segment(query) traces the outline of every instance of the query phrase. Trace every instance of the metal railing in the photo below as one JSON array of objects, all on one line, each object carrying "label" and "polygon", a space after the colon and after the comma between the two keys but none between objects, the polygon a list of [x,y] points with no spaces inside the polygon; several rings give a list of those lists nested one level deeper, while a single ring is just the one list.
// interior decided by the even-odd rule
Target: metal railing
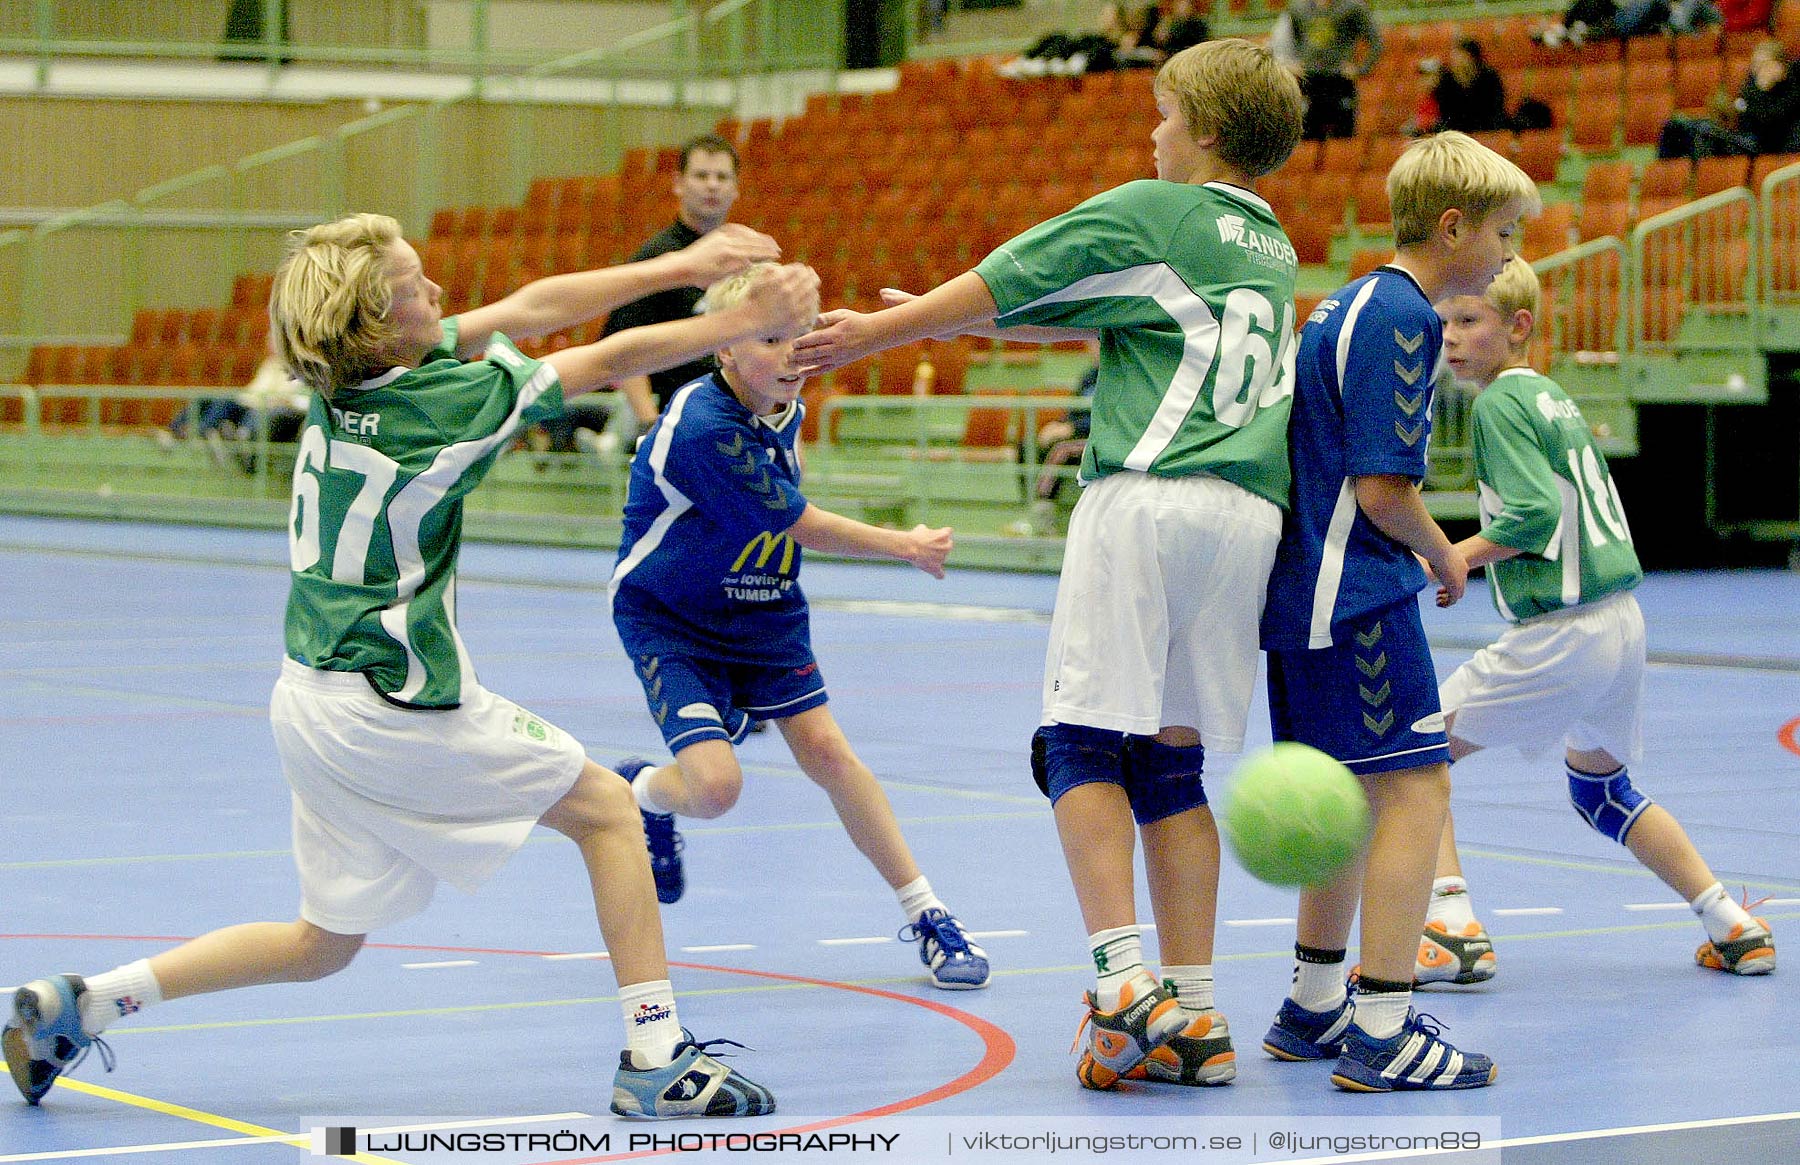
[{"label": "metal railing", "polygon": [[1759,206],[1755,197],[1747,188],[1738,187],[1716,193],[1639,221],[1629,234],[1625,287],[1631,352],[1639,353],[1672,352],[1688,307],[1710,305],[1746,312],[1757,335],[1761,283],[1758,273]]},{"label": "metal railing", "polygon": [[1760,240],[1763,304],[1770,307],[1780,300],[1800,298],[1800,162],[1774,170],[1764,178],[1760,186],[1762,230]]},{"label": "metal railing", "polygon": [[1623,242],[1612,236],[1605,236],[1556,253],[1531,263],[1542,284],[1542,315],[1548,350],[1556,355],[1609,354],[1614,357],[1626,347],[1625,313],[1621,308],[1626,253]]}]

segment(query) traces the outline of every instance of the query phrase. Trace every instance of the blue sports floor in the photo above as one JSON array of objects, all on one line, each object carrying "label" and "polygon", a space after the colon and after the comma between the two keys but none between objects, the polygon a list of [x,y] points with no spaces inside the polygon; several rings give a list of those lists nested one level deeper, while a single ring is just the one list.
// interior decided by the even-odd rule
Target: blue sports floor
[{"label": "blue sports floor", "polygon": [[[176,1001],[113,1027],[114,1073],[91,1057],[35,1108],[0,1095],[0,1161],[280,1162],[310,1158],[313,1127],[416,1130],[369,1135],[364,1161],[575,1162],[700,1146],[703,1159],[1045,1160],[1111,1149],[1134,1161],[1800,1162],[1800,965],[1741,981],[1694,967],[1701,928],[1682,902],[1569,811],[1559,765],[1484,754],[1456,770],[1457,823],[1477,908],[1496,940],[1501,974],[1481,988],[1419,996],[1454,1041],[1496,1057],[1499,1083],[1473,1093],[1367,1096],[1333,1090],[1327,1066],[1273,1062],[1257,1046],[1289,980],[1294,898],[1226,866],[1221,897],[1217,995],[1237,1035],[1240,1075],[1231,1088],[1193,1090],[1144,1085],[1104,1096],[1077,1087],[1070,1050],[1088,978],[1082,932],[1046,808],[1025,771],[1054,579],[964,572],[942,583],[903,569],[811,563],[805,570],[819,655],[839,721],[886,786],[923,869],[988,950],[997,970],[988,991],[950,994],[928,987],[893,900],[771,732],[743,746],[749,787],[726,818],[686,826],[690,892],[664,915],[684,1021],[702,1037],[729,1036],[755,1048],[736,1062],[779,1095],[780,1114],[730,1127],[790,1137],[702,1142],[707,1125],[629,1125],[605,1114],[620,1025],[586,886],[571,845],[543,831],[476,897],[449,890],[331,980]],[[286,548],[276,534],[0,519],[0,986],[58,971],[98,972],[228,922],[294,917],[287,797],[264,714],[281,650]],[[1640,592],[1651,630],[1647,755],[1637,784],[1674,812],[1734,894],[1742,886],[1791,945],[1800,893],[1800,576],[1775,572],[1652,576]],[[608,554],[471,545],[464,558],[461,626],[486,684],[569,729],[604,763],[660,745],[602,603]],[[1425,614],[1445,673],[1499,629],[1483,590],[1453,610]],[[1467,1131],[1483,1154],[1433,1154],[1429,1134]],[[1229,783],[1228,761],[1208,781],[1215,796]],[[629,1138],[691,1133],[680,1143]],[[1260,707],[1250,737],[1268,738]]]}]

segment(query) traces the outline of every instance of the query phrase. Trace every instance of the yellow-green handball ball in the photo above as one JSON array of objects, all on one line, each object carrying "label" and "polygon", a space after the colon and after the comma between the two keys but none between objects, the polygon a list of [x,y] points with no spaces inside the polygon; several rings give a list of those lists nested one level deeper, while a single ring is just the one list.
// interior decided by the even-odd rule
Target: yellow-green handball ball
[{"label": "yellow-green handball ball", "polygon": [[1282,886],[1312,886],[1327,881],[1360,853],[1369,832],[1370,811],[1359,781],[1343,764],[1311,746],[1284,741],[1249,754],[1237,767],[1220,819],[1223,832],[1240,864],[1259,881]]}]

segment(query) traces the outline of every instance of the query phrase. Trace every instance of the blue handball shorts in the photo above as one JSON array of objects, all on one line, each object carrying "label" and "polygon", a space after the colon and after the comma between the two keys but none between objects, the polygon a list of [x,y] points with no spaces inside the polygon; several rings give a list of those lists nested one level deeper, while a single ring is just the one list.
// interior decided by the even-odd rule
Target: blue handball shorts
[{"label": "blue handball shorts", "polygon": [[1274,740],[1308,744],[1343,762],[1355,774],[1373,774],[1449,762],[1449,750],[1435,672],[1416,599],[1408,599],[1352,623],[1347,642],[1320,649],[1277,650],[1268,652],[1268,690]]},{"label": "blue handball shorts", "polygon": [[736,744],[744,739],[753,720],[780,720],[828,703],[826,688],[818,664],[810,658],[797,667],[738,663],[663,651],[631,655],[650,710],[672,754],[697,742],[716,738]]}]

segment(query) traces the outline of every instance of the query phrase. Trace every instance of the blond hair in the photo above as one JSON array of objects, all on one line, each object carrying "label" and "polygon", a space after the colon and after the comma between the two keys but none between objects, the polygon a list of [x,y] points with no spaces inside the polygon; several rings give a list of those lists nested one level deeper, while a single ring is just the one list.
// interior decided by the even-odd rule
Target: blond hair
[{"label": "blond hair", "polygon": [[378,354],[394,341],[397,331],[387,318],[393,299],[387,250],[403,237],[398,221],[385,215],[354,214],[289,235],[288,250],[276,272],[269,301],[272,345],[293,376],[330,401],[336,391],[359,383],[377,372]]},{"label": "blond hair", "polygon": [[1482,297],[1506,320],[1510,321],[1518,310],[1528,310],[1533,318],[1532,332],[1536,332],[1536,323],[1541,307],[1541,286],[1535,271],[1527,261],[1516,255],[1510,258]]},{"label": "blond hair", "polygon": [[1519,202],[1525,214],[1536,214],[1542,207],[1536,184],[1515,164],[1462,132],[1447,131],[1415,141],[1405,149],[1388,174],[1387,185],[1397,247],[1413,246],[1429,240],[1446,210],[1457,209],[1476,224],[1510,203]]},{"label": "blond hair", "polygon": [[1154,83],[1156,94],[1175,98],[1190,133],[1196,137],[1215,136],[1214,154],[1225,163],[1255,178],[1281,167],[1298,145],[1302,128],[1304,104],[1297,81],[1264,47],[1243,39],[1227,38],[1196,44],[1172,56],[1159,70]]},{"label": "blond hair", "polygon": [[751,288],[765,271],[774,269],[776,264],[770,261],[752,263],[743,270],[718,281],[709,286],[706,290],[700,304],[700,312],[707,314],[717,313],[738,306],[747,296]]}]

